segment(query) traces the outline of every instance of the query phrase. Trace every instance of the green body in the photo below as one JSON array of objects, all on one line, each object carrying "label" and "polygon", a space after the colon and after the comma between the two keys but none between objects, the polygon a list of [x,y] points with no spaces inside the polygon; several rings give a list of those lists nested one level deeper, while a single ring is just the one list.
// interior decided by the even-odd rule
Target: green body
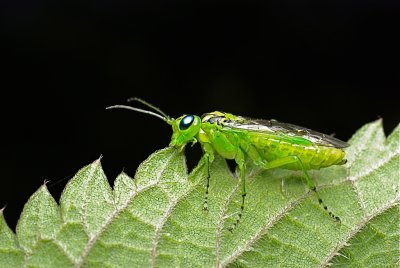
[{"label": "green body", "polygon": [[[265,162],[270,162],[290,156],[297,156],[302,163],[305,169],[316,169],[344,163],[345,152],[341,149],[335,147],[318,145],[300,136],[290,136],[280,133],[256,132],[238,128],[232,128],[224,124],[225,120],[236,120],[242,118],[230,114],[218,112],[203,115],[200,131],[195,137],[204,147],[208,143],[218,154],[227,159],[235,159],[241,151],[250,158],[257,164],[263,166]],[[287,169],[298,170],[303,169],[296,163],[290,163],[280,167]],[[224,119],[210,123],[210,118],[220,117],[223,115]]]},{"label": "green body", "polygon": [[[170,122],[173,127],[173,134],[170,145],[178,148],[182,150],[187,142],[200,142],[205,153],[209,155],[212,162],[214,151],[226,159],[235,159],[238,163],[243,160],[243,156],[248,156],[256,164],[266,168],[274,168],[268,163],[273,163],[282,159],[288,159],[276,167],[294,170],[301,170],[318,169],[334,165],[345,164],[345,152],[341,149],[347,145],[329,136],[299,127],[294,131],[277,131],[277,127],[273,128],[274,124],[278,125],[279,123],[275,121],[264,121],[258,120],[263,123],[268,122],[272,126],[270,127],[257,123],[257,120],[253,120],[230,114],[221,112],[213,112],[202,115],[202,117],[194,116],[194,121],[189,129],[183,130],[179,129],[179,125],[181,121],[186,115]],[[297,127],[293,125],[284,124],[284,126]],[[294,155],[298,159],[290,161]],[[341,147],[336,147],[338,143]],[[309,135],[311,132],[314,136]],[[331,143],[328,141],[336,141]]]},{"label": "green body", "polygon": [[334,220],[340,221],[338,217],[329,211],[318,194],[314,182],[306,171],[312,169],[317,169],[346,163],[344,149],[348,144],[330,136],[305,128],[272,120],[260,120],[247,118],[217,111],[205,114],[201,117],[194,115],[184,115],[176,119],[171,118],[154,106],[138,98],[132,99],[138,101],[158,112],[158,113],[124,105],[117,105],[108,108],[123,108],[149,114],[162,119],[172,126],[173,132],[170,145],[182,151],[188,143],[200,143],[204,152],[205,168],[207,179],[207,187],[203,209],[208,210],[208,193],[210,174],[210,165],[214,159],[214,154],[217,153],[226,159],[234,159],[240,171],[242,190],[242,205],[236,222],[231,230],[237,226],[243,213],[246,193],[245,180],[246,158],[250,158],[255,164],[265,169],[281,168],[295,170],[302,170],[309,188],[316,193],[319,202]]}]

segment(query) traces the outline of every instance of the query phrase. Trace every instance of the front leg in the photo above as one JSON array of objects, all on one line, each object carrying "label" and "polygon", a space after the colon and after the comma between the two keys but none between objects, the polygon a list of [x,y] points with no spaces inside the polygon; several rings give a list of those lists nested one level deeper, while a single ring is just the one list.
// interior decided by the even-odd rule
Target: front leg
[{"label": "front leg", "polygon": [[204,158],[206,175],[207,179],[206,190],[204,200],[203,210],[207,211],[208,209],[208,199],[210,180],[210,165],[214,160],[214,150],[211,144],[207,143],[203,143],[202,146],[204,153]]}]

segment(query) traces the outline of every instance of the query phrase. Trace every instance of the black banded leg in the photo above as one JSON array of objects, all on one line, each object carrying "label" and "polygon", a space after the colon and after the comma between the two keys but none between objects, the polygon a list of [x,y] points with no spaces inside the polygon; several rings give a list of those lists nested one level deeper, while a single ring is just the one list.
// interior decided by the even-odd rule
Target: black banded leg
[{"label": "black banded leg", "polygon": [[317,191],[317,189],[314,182],[311,178],[306,170],[303,165],[301,161],[298,157],[296,157],[301,167],[303,172],[305,175],[306,180],[309,187],[316,195],[319,203],[324,209],[335,221],[340,222],[340,218],[332,213],[325,204]]},{"label": "black banded leg", "polygon": [[209,190],[210,178],[209,161],[209,155],[207,154],[205,154],[205,165],[207,181],[206,186],[206,190],[204,198],[203,210],[208,211],[208,198]]},{"label": "black banded leg", "polygon": [[206,190],[204,198],[203,210],[208,211],[208,200],[210,181],[210,165],[214,160],[214,152],[212,147],[211,144],[205,143],[204,143],[202,147],[204,152],[204,154],[205,170],[207,179],[206,184]]},{"label": "black banded leg", "polygon": [[241,192],[242,200],[240,210],[237,217],[236,222],[230,227],[228,229],[231,233],[236,228],[240,221],[242,217],[244,210],[245,199],[247,192],[246,194],[245,177],[245,164],[244,153],[240,150],[239,150],[235,159],[235,160],[238,165],[240,171],[241,181]]},{"label": "black banded leg", "polygon": [[296,156],[287,156],[267,163],[263,163],[262,165],[265,169],[269,169],[276,168],[289,164],[297,162],[300,166],[305,176],[307,184],[310,190],[314,191],[318,199],[319,204],[324,208],[327,212],[335,221],[340,222],[340,218],[332,213],[325,204],[317,191],[314,181],[311,178],[304,167],[304,166],[300,159]]}]

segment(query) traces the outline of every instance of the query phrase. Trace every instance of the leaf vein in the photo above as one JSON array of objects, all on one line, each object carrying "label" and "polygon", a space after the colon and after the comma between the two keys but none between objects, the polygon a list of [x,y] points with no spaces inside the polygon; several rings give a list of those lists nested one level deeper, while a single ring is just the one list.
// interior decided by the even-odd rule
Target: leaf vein
[{"label": "leaf vein", "polygon": [[136,190],[132,190],[129,196],[126,200],[124,204],[115,210],[111,215],[99,229],[90,239],[85,247],[81,256],[78,263],[77,262],[76,267],[81,267],[85,259],[86,258],[93,247],[96,241],[101,234],[114,219],[128,206],[131,201],[135,196],[149,188],[150,188],[159,183],[159,180],[163,172],[164,172],[172,158],[176,155],[176,151],[174,151],[171,155],[163,164],[161,168],[159,173],[157,174],[157,178],[154,183],[147,185],[140,189]]},{"label": "leaf vein", "polygon": [[85,230],[85,231],[89,237],[91,237],[90,232],[89,223],[88,225],[86,214],[88,201],[87,194],[87,189],[89,182],[90,179],[93,175],[96,170],[96,169],[100,164],[100,160],[96,160],[91,166],[90,172],[85,178],[83,187],[81,187],[85,190],[82,190],[83,194],[82,201],[83,199],[82,208],[80,211],[81,221]]},{"label": "leaf vein", "polygon": [[226,199],[226,200],[222,209],[221,210],[219,217],[220,219],[217,226],[216,231],[216,243],[215,247],[216,261],[216,267],[220,267],[220,253],[221,247],[222,231],[224,226],[225,218],[225,213],[227,212],[228,206],[237,190],[239,189],[239,183],[237,183],[236,187],[231,191]]},{"label": "leaf vein", "polygon": [[366,170],[365,172],[357,174],[353,176],[350,176],[346,179],[353,181],[357,181],[367,176],[386,165],[396,157],[400,156],[400,150],[398,151],[396,151],[388,156],[389,157],[384,158],[381,160],[375,165],[371,165],[371,168]]},{"label": "leaf vein", "polygon": [[160,239],[161,235],[161,231],[167,220],[171,214],[178,201],[181,198],[177,198],[177,199],[172,200],[169,207],[164,214],[162,219],[161,219],[160,223],[155,226],[155,234],[154,238],[152,242],[152,246],[150,260],[150,267],[154,267],[155,265],[155,259],[157,255],[157,249],[158,243]]},{"label": "leaf vein", "polygon": [[223,267],[227,266],[228,264],[232,262],[241,255],[255,243],[265,234],[281,219],[290,211],[297,206],[300,202],[304,200],[309,196],[311,192],[310,191],[303,195],[299,198],[291,202],[280,212],[268,222],[267,223],[265,227],[260,229],[260,231],[256,233],[253,237],[249,239],[247,243],[237,251],[235,252],[234,252],[223,261],[220,266]]},{"label": "leaf vein", "polygon": [[[167,220],[171,215],[174,208],[175,208],[179,201],[185,197],[191,192],[200,184],[201,180],[197,180],[195,184],[189,184],[189,187],[185,188],[188,189],[182,195],[175,199],[171,202],[170,206],[163,216],[162,220],[159,222],[161,223],[156,226],[156,233],[152,243],[152,248],[150,260],[150,267],[154,267],[155,265],[155,259],[157,255],[157,249],[158,245],[161,235],[161,231],[163,227],[164,227]],[[207,248],[202,245],[198,245],[196,246]],[[194,174],[196,173],[191,173]],[[190,176],[189,174],[188,177]]]},{"label": "leaf vein", "polygon": [[340,250],[344,247],[348,245],[349,240],[353,237],[360,231],[374,218],[378,216],[394,206],[399,205],[399,201],[400,200],[396,199],[394,201],[389,203],[373,213],[363,218],[350,232],[343,240],[338,243],[334,249],[323,261],[320,266],[322,268],[329,266],[330,263],[335,256],[338,255]]}]

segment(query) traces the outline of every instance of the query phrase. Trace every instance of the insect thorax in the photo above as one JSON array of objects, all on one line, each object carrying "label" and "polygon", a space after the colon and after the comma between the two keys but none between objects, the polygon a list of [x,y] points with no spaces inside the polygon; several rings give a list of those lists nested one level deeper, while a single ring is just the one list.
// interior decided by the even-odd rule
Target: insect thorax
[{"label": "insect thorax", "polygon": [[216,112],[207,113],[202,115],[201,120],[202,118],[202,123],[207,123],[220,125],[224,125],[224,123],[228,123],[232,121],[233,120],[237,121],[238,123],[241,121],[241,117],[232,115],[232,114],[222,112],[218,111],[214,111]]}]

